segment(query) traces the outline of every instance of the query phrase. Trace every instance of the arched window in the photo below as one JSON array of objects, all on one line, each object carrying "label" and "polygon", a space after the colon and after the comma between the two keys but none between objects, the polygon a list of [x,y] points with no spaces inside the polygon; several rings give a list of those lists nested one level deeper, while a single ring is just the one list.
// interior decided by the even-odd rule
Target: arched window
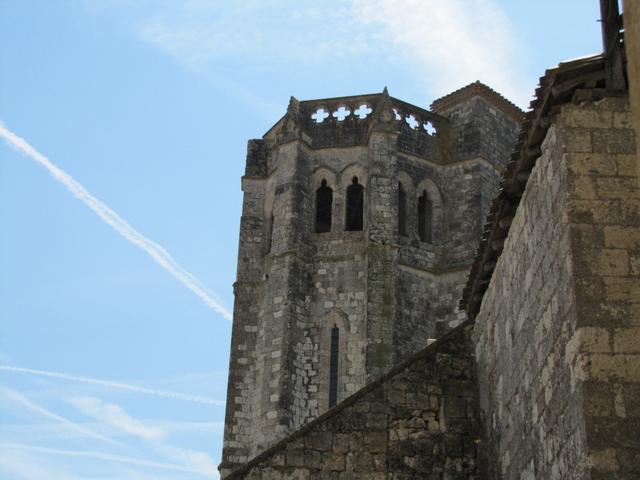
[{"label": "arched window", "polygon": [[397,228],[400,235],[406,236],[406,193],[401,182],[398,185],[398,218],[397,216],[398,223]]},{"label": "arched window", "polygon": [[266,246],[265,251],[266,249],[266,253],[270,253],[271,251],[272,246],[272,242],[274,223],[274,217],[275,216],[271,215],[268,221],[267,227]]},{"label": "arched window", "polygon": [[329,387],[329,408],[335,406],[337,402],[338,380],[339,364],[339,329],[335,324],[331,331],[330,358]]},{"label": "arched window", "polygon": [[346,197],[346,222],[345,229],[348,231],[359,231],[363,229],[363,209],[364,189],[362,185],[358,183],[358,178],[354,176],[352,180],[352,184],[347,188]]},{"label": "arched window", "polygon": [[431,200],[425,190],[418,200],[418,233],[421,241],[428,243],[433,243],[433,205]]},{"label": "arched window", "polygon": [[315,231],[316,233],[330,232],[331,228],[332,214],[332,208],[333,192],[331,188],[327,186],[327,182],[324,178],[321,182],[321,186],[316,191],[316,208]]}]

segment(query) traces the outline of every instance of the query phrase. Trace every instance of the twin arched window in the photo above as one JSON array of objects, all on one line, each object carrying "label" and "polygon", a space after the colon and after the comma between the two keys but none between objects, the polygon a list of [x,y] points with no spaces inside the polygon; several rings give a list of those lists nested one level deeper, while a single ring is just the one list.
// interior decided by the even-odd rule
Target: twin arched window
[{"label": "twin arched window", "polygon": [[[351,183],[346,190],[345,231],[361,231],[363,227],[364,188],[359,182],[358,177],[354,176]],[[320,186],[316,191],[315,232],[320,233],[330,232],[332,225],[333,190],[327,184],[327,180],[323,179]],[[426,243],[433,243],[433,238],[434,207],[433,202],[426,190],[423,190],[417,201],[417,229],[420,240]],[[407,236],[407,193],[403,185],[398,183],[398,207],[397,228],[399,235]]]},{"label": "twin arched window", "polygon": [[[347,187],[346,194],[345,231],[362,231],[363,225],[364,188],[359,182],[358,177],[354,176],[352,179],[352,184]],[[326,180],[322,179],[320,187],[316,191],[315,232],[319,233],[330,232],[332,224],[332,213],[333,191],[327,184]]]},{"label": "twin arched window", "polygon": [[[417,207],[418,218],[417,219],[418,235],[421,241],[427,243],[433,243],[433,202],[425,189],[418,198]],[[407,236],[407,195],[402,183],[398,183],[398,223],[397,227],[398,233],[403,236]]]}]

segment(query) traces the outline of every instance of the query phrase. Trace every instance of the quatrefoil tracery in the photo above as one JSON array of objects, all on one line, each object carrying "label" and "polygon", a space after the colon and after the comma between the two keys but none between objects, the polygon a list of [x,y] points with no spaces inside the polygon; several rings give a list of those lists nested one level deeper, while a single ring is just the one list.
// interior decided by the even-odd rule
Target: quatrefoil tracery
[{"label": "quatrefoil tracery", "polygon": [[348,117],[352,115],[359,119],[366,119],[374,110],[367,104],[359,104],[356,108],[345,106],[343,105],[332,111],[325,107],[320,107],[311,115],[311,119],[316,123],[321,123],[330,116],[334,118],[339,122],[343,121]]},{"label": "quatrefoil tracery", "polygon": [[[327,118],[332,117],[336,119],[340,123],[350,116],[354,116],[358,119],[365,119],[374,111],[368,104],[361,104],[356,108],[343,105],[331,110],[326,107],[320,107],[311,115],[311,119],[316,123],[323,123]],[[395,119],[398,121],[404,121],[411,129],[418,130],[422,130],[430,135],[437,135],[437,130],[433,123],[429,120],[422,120],[411,113],[406,113],[394,108]]]}]

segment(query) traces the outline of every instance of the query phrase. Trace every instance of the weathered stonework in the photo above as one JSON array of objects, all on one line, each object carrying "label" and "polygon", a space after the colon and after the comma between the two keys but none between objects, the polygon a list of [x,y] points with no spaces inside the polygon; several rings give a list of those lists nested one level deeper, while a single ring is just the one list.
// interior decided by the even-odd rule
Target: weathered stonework
[{"label": "weathered stonework", "polygon": [[[287,114],[262,140],[250,142],[245,189],[222,475],[232,479],[363,479],[628,480],[640,478],[640,193],[636,168],[638,150],[626,92],[607,88],[603,55],[569,61],[545,72],[508,163],[518,111],[496,93],[476,82],[435,102],[430,113],[383,95],[291,103]],[[345,189],[354,175],[365,188],[363,231],[344,231]],[[333,190],[332,231],[314,234],[315,190],[323,179]],[[365,102],[374,111],[366,121],[353,117],[313,125],[307,120],[312,112],[351,110]],[[433,231],[428,242],[419,240],[415,202],[422,191],[432,202]],[[328,410],[329,368],[337,348],[339,353],[337,406]],[[407,235],[398,232],[398,183],[413,205],[406,210]],[[498,172],[505,171],[497,196],[490,203]],[[455,305],[460,292],[469,321]],[[437,134],[423,132],[426,121],[436,126]],[[345,334],[335,339],[330,332],[337,327]],[[433,335],[441,339],[423,349]],[[489,210],[487,225],[479,220]]]},{"label": "weathered stonework", "polygon": [[484,478],[479,464],[480,430],[478,419],[475,372],[471,342],[471,325],[467,322],[363,389],[336,407],[260,455],[227,477],[228,480],[307,479],[395,479],[400,480],[423,479],[469,479]]},{"label": "weathered stonework", "polygon": [[[337,400],[343,400],[437,337],[464,321],[466,316],[457,305],[490,202],[518,130],[518,109],[497,95],[487,97],[488,86],[476,95],[477,83],[451,95],[436,114],[382,94],[299,102],[292,98],[286,115],[261,139],[249,141],[245,176],[242,180],[244,200],[239,249],[223,460],[220,471],[225,474],[246,462],[284,436],[324,413],[329,407],[331,328],[339,328]],[[345,231],[346,191],[355,176],[364,189],[363,228],[359,231]],[[323,182],[333,190],[330,232],[315,233],[316,191]],[[418,229],[418,199],[425,191],[431,205],[431,240],[420,240]],[[398,231],[398,190],[400,183],[406,195],[406,235]],[[345,108],[351,114],[341,118]]]},{"label": "weathered stonework", "polygon": [[489,478],[514,479],[631,479],[640,476],[640,410],[640,269],[636,267],[640,253],[640,201],[635,174],[636,145],[626,98],[606,98],[600,101],[563,105],[549,129],[537,162],[530,176],[476,319],[475,334],[480,394],[480,407],[486,427]]},{"label": "weathered stonework", "polygon": [[[627,54],[627,77],[631,108],[634,121],[634,128],[636,132],[640,132],[640,3],[633,0],[623,0],[624,19],[623,19],[625,30],[625,47]],[[640,179],[640,154],[636,158],[637,171]]]}]

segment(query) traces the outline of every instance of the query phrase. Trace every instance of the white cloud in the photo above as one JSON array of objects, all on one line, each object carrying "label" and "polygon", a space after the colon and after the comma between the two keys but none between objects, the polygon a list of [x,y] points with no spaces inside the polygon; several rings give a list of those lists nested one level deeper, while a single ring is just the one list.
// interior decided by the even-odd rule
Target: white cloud
[{"label": "white cloud", "polygon": [[38,414],[54,420],[74,431],[82,434],[88,437],[93,438],[112,445],[123,446],[123,444],[91,430],[79,424],[57,414],[34,402],[19,392],[6,386],[0,385],[0,395],[2,398]]},{"label": "white cloud", "polygon": [[266,119],[272,120],[282,115],[284,106],[254,92],[243,77],[246,65],[257,75],[262,75],[261,70],[294,68],[316,69],[321,76],[323,67],[329,61],[352,61],[353,57],[370,53],[366,37],[356,32],[357,26],[353,20],[348,4],[326,8],[318,7],[317,3],[286,0],[246,0],[234,2],[188,0],[153,3],[143,12],[138,5],[125,8],[116,4],[113,8],[131,15],[130,28],[139,40],[157,49],[183,66],[201,75],[224,94],[232,97]]},{"label": "white cloud", "polygon": [[167,433],[159,427],[148,426],[139,420],[129,415],[119,406],[114,404],[106,403],[97,398],[88,396],[70,398],[69,403],[76,407],[86,415],[92,417],[124,432],[141,438],[147,440],[158,440],[166,437]]},{"label": "white cloud", "polygon": [[69,402],[87,415],[121,431],[138,437],[146,441],[149,446],[161,454],[163,458],[168,458],[192,471],[212,476],[216,471],[216,463],[208,453],[190,450],[168,444],[162,441],[167,435],[166,431],[157,426],[151,426],[147,423],[130,415],[121,407],[112,403],[106,403],[95,397],[84,396],[70,399]]},{"label": "white cloud", "polygon": [[6,371],[16,373],[23,373],[31,375],[55,378],[102,386],[109,388],[122,390],[149,395],[215,406],[224,406],[225,402],[221,400],[205,397],[163,390],[153,389],[125,383],[80,376],[57,372],[3,365],[0,365],[0,371]]},{"label": "white cloud", "polygon": [[179,464],[192,471],[213,475],[216,471],[216,464],[212,457],[204,452],[190,450],[170,445],[163,441],[168,435],[166,431],[157,426],[151,426],[147,423],[130,415],[121,406],[106,402],[94,397],[85,396],[72,398],[69,402],[85,414],[98,420],[125,433],[139,437],[164,458],[172,459]]},{"label": "white cloud", "polygon": [[[84,424],[73,422],[50,411],[28,399],[18,392],[7,387],[0,386],[0,394],[3,398],[64,425],[69,428],[67,434],[56,432],[55,427],[52,435],[48,424],[40,424],[23,428],[11,428],[3,429],[3,439],[17,438],[27,442],[36,441],[40,443],[48,438],[65,439],[73,439],[79,436],[95,438],[117,446],[126,446],[94,431],[106,431],[113,430],[142,439],[148,447],[162,458],[174,461],[172,464],[137,458],[126,457],[103,452],[72,450],[62,450],[31,445],[27,443],[8,443],[0,444],[0,451],[16,449],[21,451],[77,457],[86,457],[113,463],[118,463],[192,473],[213,477],[217,474],[216,463],[212,456],[205,452],[191,450],[169,444],[164,441],[171,431],[181,433],[195,431],[202,434],[203,429],[220,430],[222,422],[171,422],[143,421],[127,413],[121,406],[90,396],[74,397],[66,401],[81,412],[97,421],[91,428]],[[47,478],[17,459],[13,461],[0,457],[0,467],[16,472],[25,472],[29,474],[24,478]]]},{"label": "white cloud", "polygon": [[51,465],[45,464],[37,457],[25,451],[8,450],[4,450],[0,452],[0,472],[4,471],[16,475],[20,478],[31,480],[51,480],[52,478],[58,480],[80,480],[80,478],[53,468]]},{"label": "white cloud", "polygon": [[[2,438],[7,441],[22,443],[31,443],[72,440],[83,438],[85,434],[69,429],[61,429],[59,423],[38,423],[36,424],[22,424],[2,425]],[[181,421],[150,419],[146,419],[144,423],[148,426],[159,429],[169,436],[202,436],[209,440],[222,433],[224,426],[224,421]],[[112,438],[118,438],[129,434],[97,421],[88,421],[86,422],[75,422],[80,426]]]},{"label": "white cloud", "polygon": [[315,2],[273,0],[249,1],[240,2],[200,1],[166,2],[151,9],[152,14],[143,15],[134,22],[134,30],[141,40],[157,47],[188,67],[199,68],[212,61],[226,59],[256,63],[295,63],[316,64],[329,58],[346,57],[369,50],[365,37],[357,35],[348,5],[336,5],[332,8],[322,8]]},{"label": "white cloud", "polygon": [[152,422],[152,424],[157,426],[172,435],[176,434],[180,435],[184,434],[193,435],[204,435],[211,436],[216,433],[221,433],[224,428],[224,421],[204,421],[200,422],[194,421],[181,421],[161,420],[157,420]]},{"label": "white cloud", "polygon": [[212,476],[217,474],[217,466],[212,456],[206,453],[206,452],[194,451],[168,445],[159,445],[157,448],[158,451],[168,458],[187,466],[193,471]]},{"label": "white cloud", "polygon": [[514,101],[523,104],[528,97],[529,85],[518,71],[518,40],[508,18],[502,10],[490,0],[402,0],[354,0],[354,13],[361,22],[381,30],[382,35],[392,43],[393,50],[418,67],[428,88],[437,96],[446,94],[457,88],[477,80],[482,81]]},{"label": "white cloud", "polygon": [[[192,0],[179,2],[172,1],[156,2],[143,9],[139,6],[113,6],[115,10],[126,11],[133,17],[131,28],[142,41],[157,48],[183,65],[204,73],[217,72],[217,77],[224,85],[226,60],[232,61],[229,72],[240,64],[303,68],[322,73],[330,65],[371,64],[377,62],[389,64],[402,60],[403,75],[419,76],[417,83],[422,84],[431,95],[440,96],[476,80],[481,80],[519,104],[526,104],[531,86],[524,76],[520,61],[523,48],[508,17],[493,0],[357,0],[332,4],[331,8],[309,1],[272,0],[233,2]],[[241,81],[226,79],[241,96],[248,96],[247,103],[259,101],[242,87]]]},{"label": "white cloud", "polygon": [[119,463],[137,466],[148,467],[164,470],[178,471],[183,472],[211,477],[217,473],[215,471],[198,469],[190,466],[173,464],[158,462],[137,458],[109,454],[97,451],[89,451],[67,450],[19,444],[5,443],[1,443],[0,448],[6,450],[17,451],[23,451],[39,453],[72,457],[82,457],[95,459],[113,463]]},{"label": "white cloud", "polygon": [[136,230],[108,206],[93,196],[80,184],[67,173],[55,165],[46,157],[35,149],[25,140],[9,130],[5,125],[0,122],[0,136],[9,145],[47,169],[54,179],[63,185],[76,197],[127,240],[147,253],[150,257],[202,300],[209,307],[228,320],[232,319],[232,313],[221,305],[215,294],[207,290],[198,279],[179,265],[164,248],[146,237]]}]

